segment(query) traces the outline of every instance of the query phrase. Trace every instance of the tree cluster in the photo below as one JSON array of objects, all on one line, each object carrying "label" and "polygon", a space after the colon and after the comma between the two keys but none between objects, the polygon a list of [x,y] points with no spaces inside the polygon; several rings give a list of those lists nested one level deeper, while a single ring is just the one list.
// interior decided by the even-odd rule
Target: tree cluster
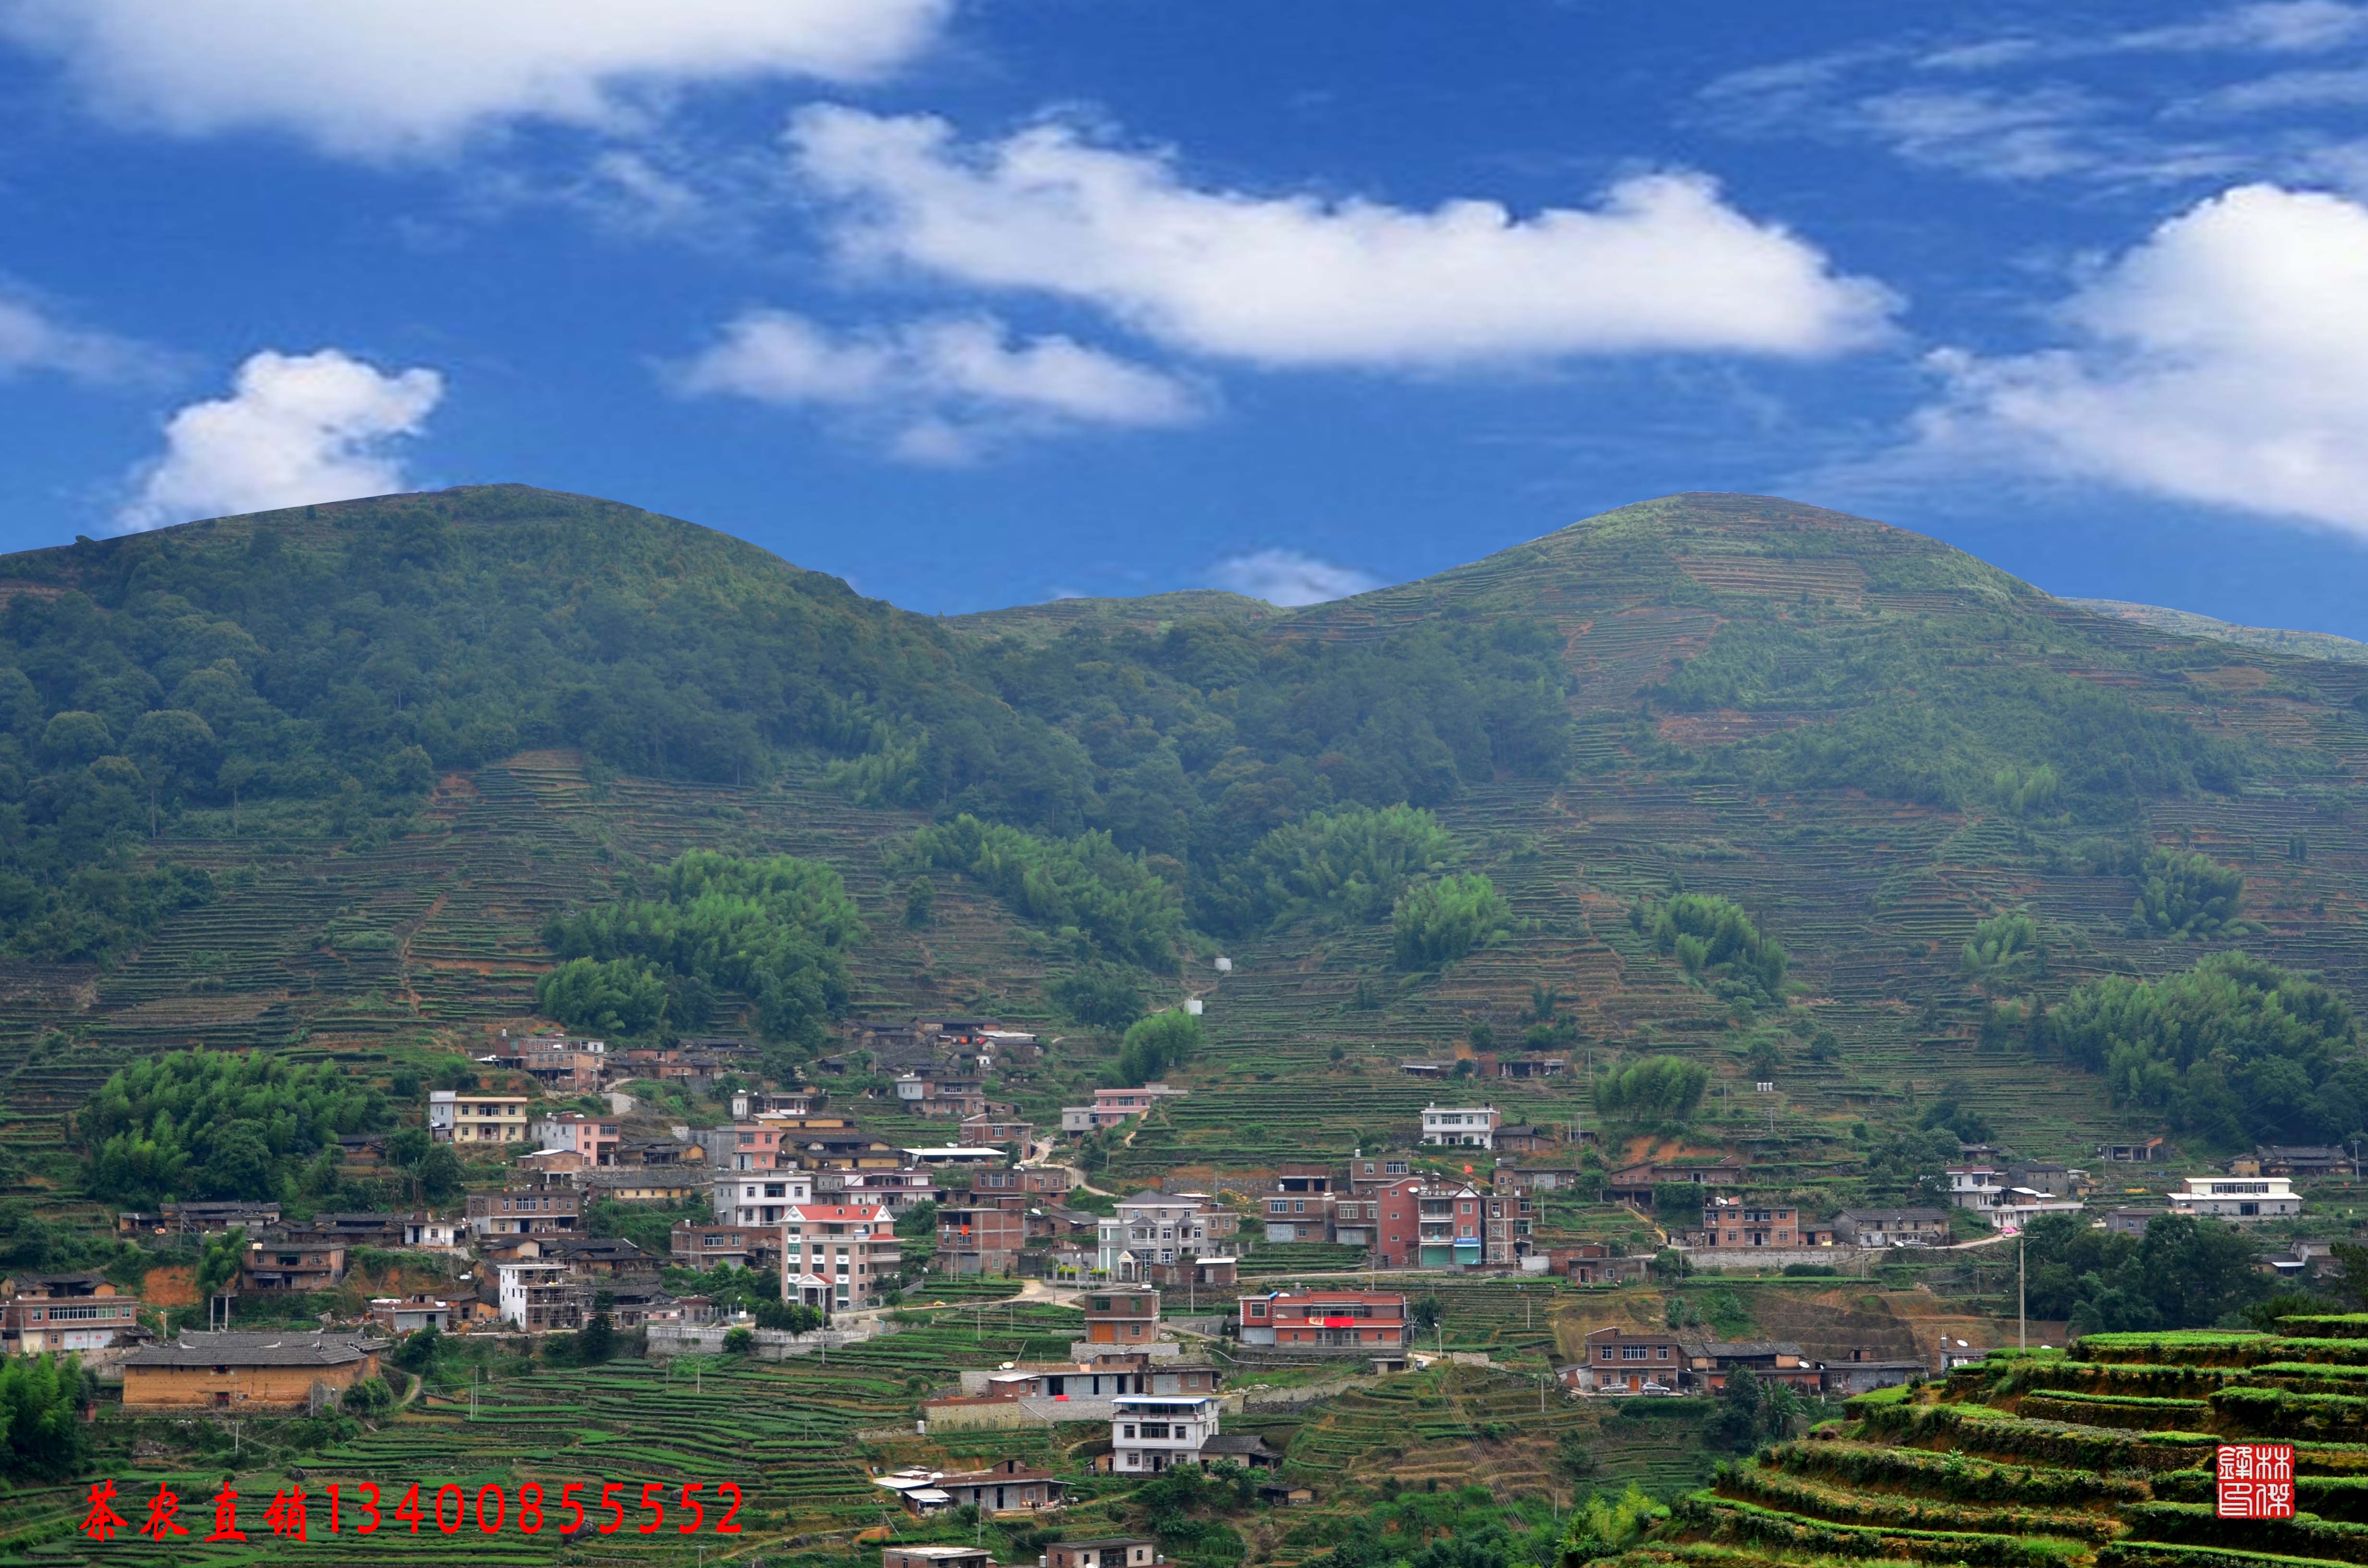
[{"label": "tree cluster", "polygon": [[1724,994],[1730,993],[1762,1000],[1781,999],[1789,956],[1780,942],[1762,936],[1747,911],[1732,901],[1717,895],[1679,893],[1657,910],[1650,923],[1650,936],[1658,951],[1676,956],[1687,973],[1703,981]]},{"label": "tree cluster", "polygon": [[2225,1146],[2267,1142],[2346,1142],[2368,1124],[2368,1058],[2363,1058],[2357,1020],[2346,1000],[2326,985],[2247,954],[2221,954],[2157,981],[2107,977],[2078,988],[2047,1017],[2047,1038],[2079,1065],[2104,1075],[2115,1102],[2162,1111],[2174,1128]]},{"label": "tree cluster", "polygon": [[868,933],[838,873],[825,864],[788,856],[743,858],[711,850],[692,850],[667,867],[653,897],[628,899],[552,918],[545,939],[564,961],[539,983],[540,1008],[572,1028],[629,1035],[706,1026],[722,1002],[746,1004],[767,1038],[806,1044],[820,1039],[824,1021],[844,1005],[848,987],[843,955]]},{"label": "tree cluster", "polygon": [[1440,871],[1456,851],[1455,840],[1428,810],[1402,803],[1380,808],[1352,805],[1331,808],[1278,827],[1258,841],[1240,860],[1224,868],[1204,897],[1202,906],[1215,929],[1242,932],[1312,915],[1361,924],[1386,917],[1411,880]]},{"label": "tree cluster", "polygon": [[1595,1105],[1600,1113],[1639,1121],[1672,1122],[1684,1120],[1693,1113],[1709,1084],[1709,1070],[1700,1063],[1668,1055],[1655,1055],[1599,1075],[1594,1085]]},{"label": "tree cluster", "polygon": [[1511,907],[1486,875],[1471,871],[1413,881],[1396,900],[1393,910],[1394,959],[1401,969],[1427,969],[1443,965],[1510,936],[1516,924]]},{"label": "tree cluster", "polygon": [[1092,830],[1066,839],[1042,837],[1008,825],[986,824],[965,812],[948,823],[917,830],[905,853],[916,866],[957,871],[973,877],[1027,919],[1074,933],[1099,950],[1158,971],[1172,971],[1177,965],[1176,944],[1185,926],[1180,900],[1168,883],[1146,865],[1143,856],[1121,849],[1108,833]]},{"label": "tree cluster", "polygon": [[146,1206],[170,1199],[258,1200],[289,1196],[302,1166],[317,1159],[336,1160],[339,1136],[380,1131],[393,1121],[393,1110],[381,1092],[329,1064],[298,1064],[265,1051],[219,1052],[199,1049],[139,1061],[116,1072],[78,1113],[74,1130],[85,1151],[86,1184],[95,1196]]},{"label": "tree cluster", "polygon": [[2259,1273],[2253,1242],[2241,1231],[2218,1221],[2179,1215],[2156,1217],[2141,1237],[2093,1230],[2080,1214],[2044,1215],[2030,1223],[2023,1241],[2029,1306],[2034,1316],[2069,1319],[2073,1334],[2209,1327],[2231,1319],[2269,1291],[2271,1283]]},{"label": "tree cluster", "polygon": [[2238,869],[2214,862],[2205,854],[2159,849],[2149,853],[2138,869],[2138,892],[2133,903],[2132,923],[2146,933],[2159,937],[2207,938],[2223,933],[2238,916],[2242,905],[2243,876]]},{"label": "tree cluster", "polygon": [[0,1363],[0,1475],[44,1481],[59,1481],[74,1475],[84,1464],[90,1446],[82,1409],[94,1395],[77,1358],[45,1355],[11,1357]]},{"label": "tree cluster", "polygon": [[1136,1087],[1161,1079],[1166,1074],[1187,1063],[1198,1051],[1203,1040],[1200,1019],[1182,1009],[1157,1012],[1139,1020],[1126,1030],[1113,1074],[1120,1086]]}]

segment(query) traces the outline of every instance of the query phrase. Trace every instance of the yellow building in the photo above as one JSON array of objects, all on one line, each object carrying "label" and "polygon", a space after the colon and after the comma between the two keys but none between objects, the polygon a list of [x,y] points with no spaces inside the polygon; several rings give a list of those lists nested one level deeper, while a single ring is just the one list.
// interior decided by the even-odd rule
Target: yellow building
[{"label": "yellow building", "polygon": [[231,1414],[306,1410],[363,1379],[379,1375],[379,1354],[387,1343],[352,1331],[184,1332],[176,1341],[140,1347],[123,1358],[123,1404],[126,1411],[160,1412],[222,1411]]},{"label": "yellow building", "polygon": [[442,1090],[430,1092],[427,1110],[428,1129],[433,1141],[458,1143],[522,1143],[529,1141],[529,1098],[524,1096],[470,1095]]}]

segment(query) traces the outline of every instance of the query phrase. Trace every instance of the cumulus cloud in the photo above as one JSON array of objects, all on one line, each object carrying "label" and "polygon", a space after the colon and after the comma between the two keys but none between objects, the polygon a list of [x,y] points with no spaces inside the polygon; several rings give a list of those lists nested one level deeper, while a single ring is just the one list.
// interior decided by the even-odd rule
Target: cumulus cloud
[{"label": "cumulus cloud", "polygon": [[836,210],[835,237],[858,263],[903,266],[969,286],[1042,292],[1091,303],[1133,329],[1178,349],[1272,366],[1434,369],[1628,352],[1706,351],[1816,357],[1880,338],[1896,301],[1879,283],[1837,273],[1821,252],[1782,228],[1738,213],[1705,176],[1670,173],[1621,180],[1589,209],[1551,209],[1523,218],[1489,200],[1461,200],[1417,211],[1363,199],[1262,195],[1191,185],[1167,154],[1097,145],[1069,125],[1042,124],[994,143],[962,144],[942,120],[817,106],[794,117],[790,138],[797,169]]},{"label": "cumulus cloud", "polygon": [[960,462],[1014,438],[1054,435],[1087,427],[1158,427],[1187,424],[1206,412],[1202,394],[1181,381],[1059,335],[1016,338],[1002,322],[985,315],[946,316],[841,334],[790,312],[755,310],[728,324],[717,343],[671,374],[677,390],[691,394],[732,394],[782,405],[811,405],[844,411],[866,430],[883,433],[895,455],[918,462]]},{"label": "cumulus cloud", "polygon": [[402,466],[387,450],[394,438],[416,435],[443,395],[443,380],[433,370],[414,368],[390,375],[332,348],[307,355],[256,354],[240,366],[230,397],[186,405],[167,421],[165,453],[138,472],[136,496],[117,517],[127,532],[192,519],[386,494],[404,488]]},{"label": "cumulus cloud", "polygon": [[164,373],[164,357],[152,348],[112,335],[69,326],[31,300],[0,292],[0,380],[30,372],[51,372],[90,384],[119,384],[153,380]]},{"label": "cumulus cloud", "polygon": [[1946,398],[1923,413],[1910,460],[1998,464],[2368,532],[2368,208],[2332,195],[2255,185],[2233,188],[2163,223],[2145,241],[2103,267],[2061,307],[2068,342],[2039,353],[1992,358],[1952,350],[1933,358],[1948,383]]},{"label": "cumulus cloud", "polygon": [[516,117],[599,126],[627,116],[639,95],[695,83],[797,75],[844,83],[875,77],[928,45],[951,8],[951,0],[0,0],[0,34],[59,61],[92,108],[118,122],[186,135],[258,127],[295,132],[331,153],[369,157],[440,150],[476,128]]},{"label": "cumulus cloud", "polygon": [[1292,550],[1269,549],[1226,559],[1211,574],[1217,586],[1286,608],[1299,607],[1338,599],[1383,586],[1383,580],[1364,571],[1334,563]]}]

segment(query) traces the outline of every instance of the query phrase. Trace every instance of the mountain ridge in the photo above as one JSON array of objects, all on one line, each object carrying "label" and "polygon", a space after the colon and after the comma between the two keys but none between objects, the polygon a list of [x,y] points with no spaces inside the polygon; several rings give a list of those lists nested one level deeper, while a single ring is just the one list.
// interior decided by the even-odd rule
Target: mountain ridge
[{"label": "mountain ridge", "polygon": [[[848,960],[851,1015],[987,1008],[1090,1041],[1056,987],[1122,970],[1145,999],[1175,998],[1184,983],[1026,911],[966,869],[938,869],[935,924],[907,920],[913,831],[968,812],[1054,845],[1105,833],[1237,960],[1210,995],[1211,1041],[1190,1099],[1128,1149],[1125,1176],[1396,1136],[1422,1088],[1395,1075],[1395,1053],[1452,1053],[1542,988],[1558,991],[1576,1047],[1600,1062],[1673,1051],[1735,1083],[1764,1047],[1784,1062],[1767,1150],[1801,1168],[1862,1157],[1852,1125],[1891,1126],[1946,1093],[2030,1148],[2063,1153],[2162,1120],[2009,1031],[1957,958],[1982,919],[2025,908],[2053,935],[2040,1004],[2101,975],[2161,975],[2239,944],[2367,996],[2364,668],[2175,636],[2067,604],[1922,535],[1770,497],[1677,495],[1619,509],[1417,583],[1289,611],[1210,593],[933,617],[904,611],[737,540],[624,506],[518,487],[473,487],[232,519],[1,560],[0,804],[20,826],[0,849],[0,909],[22,1006],[0,1029],[1,1144],[37,1190],[63,1115],[108,1063],[172,1045],[265,1046],[363,1060],[448,1047],[533,1017],[550,915],[624,895],[688,847],[812,857],[841,872],[872,934]],[[1493,879],[1511,916],[1502,940],[1429,970],[1401,967],[1385,922],[1314,920],[1250,896],[1258,847],[1281,828],[1406,801],[1437,814],[1459,870]],[[1681,888],[1732,898],[1793,954],[1793,997],[1782,1007],[1738,1007],[1656,948],[1639,913]],[[2165,846],[2241,869],[2249,926],[2170,942],[2131,926],[2135,866]],[[1039,1115],[1098,1069],[1090,1045],[1016,1092]],[[1521,1113],[1555,1125],[1594,1111],[1578,1081],[1522,1090]],[[1268,1080],[1324,1088],[1279,1098]]]}]

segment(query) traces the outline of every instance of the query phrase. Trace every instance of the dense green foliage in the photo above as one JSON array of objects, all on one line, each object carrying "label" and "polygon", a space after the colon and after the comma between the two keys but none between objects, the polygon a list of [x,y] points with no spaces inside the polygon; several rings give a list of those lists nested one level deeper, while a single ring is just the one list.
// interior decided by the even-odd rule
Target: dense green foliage
[{"label": "dense green foliage", "polygon": [[1199,1018],[1178,1008],[1153,1014],[1141,1019],[1127,1029],[1113,1072],[1120,1086],[1137,1087],[1161,1078],[1163,1074],[1189,1062],[1201,1045],[1202,1032]]},{"label": "dense green foliage", "polygon": [[847,997],[844,953],[867,934],[856,906],[835,869],[786,855],[746,859],[708,849],[686,852],[666,870],[654,895],[552,918],[545,938],[564,962],[543,979],[538,995],[543,1012],[575,1028],[642,1035],[665,1025],[689,1029],[710,1024],[720,1002],[732,998],[752,1006],[758,1027],[770,1039],[813,1043]]},{"label": "dense green foliage", "polygon": [[1673,1056],[1656,1055],[1599,1076],[1595,1084],[1595,1105],[1602,1114],[1646,1121],[1677,1121],[1692,1115],[1709,1084],[1709,1071],[1702,1064]]},{"label": "dense green foliage", "polygon": [[2133,904],[2132,921],[2156,936],[2207,937],[2221,934],[2238,915],[2242,902],[2243,876],[2237,869],[2217,864],[2203,854],[2157,849],[2147,856],[2138,871],[2139,890]]},{"label": "dense green foliage", "polygon": [[[1384,1482],[1384,1501],[1360,1510],[1332,1551],[1313,1560],[1321,1568],[1509,1568],[1556,1562],[1553,1506],[1540,1499],[1515,1500],[1477,1484],[1426,1491],[1400,1490],[1395,1477]],[[1638,1492],[1640,1501],[1631,1504],[1625,1495],[1610,1497],[1598,1519],[1611,1540],[1630,1541],[1661,1512]],[[1572,1523],[1575,1540],[1588,1515],[1584,1510]]]},{"label": "dense green foliage", "polygon": [[75,1358],[45,1355],[11,1357],[0,1364],[0,1475],[54,1481],[72,1476],[82,1468],[89,1446],[81,1409],[90,1394],[78,1362]]},{"label": "dense green foliage", "polygon": [[1118,965],[1097,961],[1049,981],[1046,987],[1047,995],[1079,1023],[1104,1028],[1124,1028],[1144,1015],[1144,1003],[1140,987],[1129,971]]},{"label": "dense green foliage", "polygon": [[537,987],[537,1006],[543,1014],[579,1030],[603,1034],[641,1035],[655,1030],[666,1017],[668,997],[666,981],[653,965],[635,960],[598,960],[580,956],[564,961],[541,978]]},{"label": "dense green foliage", "polygon": [[1765,999],[1780,998],[1789,957],[1781,943],[1762,936],[1746,910],[1723,896],[1680,893],[1660,908],[1651,924],[1650,936],[1659,951],[1676,956],[1687,973],[1710,983],[1716,991]]},{"label": "dense green foliage", "polygon": [[1451,962],[1510,934],[1515,922],[1510,906],[1486,875],[1475,871],[1428,879],[1412,883],[1396,900],[1393,914],[1395,962],[1403,969],[1430,968]]},{"label": "dense green foliage", "polygon": [[1960,1160],[1960,1140],[1952,1126],[1938,1123],[1920,1128],[1897,1130],[1878,1140],[1868,1151],[1862,1186],[1867,1199],[1938,1206],[1948,1202],[1945,1166]]},{"label": "dense green foliage", "polygon": [[2005,613],[1926,620],[1914,637],[1854,618],[1786,617],[1765,606],[1726,619],[1708,646],[1652,693],[1656,701],[1679,710],[1775,710],[1827,717],[1732,749],[1715,763],[1771,789],[1853,789],[1921,804],[1960,808],[1994,803],[2021,817],[2067,812],[2078,820],[2124,820],[2148,798],[2235,788],[2245,764],[2237,748],[2204,737],[2184,719],[2142,706],[2119,691],[2030,663],[2001,662],[1997,651],[2029,643],[2032,627]]},{"label": "dense green foliage", "polygon": [[2176,1215],[2155,1218],[2141,1237],[2090,1229],[2085,1215],[2056,1214],[2039,1217],[2029,1225],[2023,1242],[2032,1315],[2069,1319],[2075,1333],[2204,1327],[2218,1324],[2269,1290],[2269,1283],[2257,1270],[2253,1242],[2240,1229],[2216,1221]]},{"label": "dense green foliage", "polygon": [[[993,699],[966,672],[968,653],[929,619],[900,613],[734,540],[624,506],[507,485],[204,524],[11,558],[9,574],[31,588],[10,596],[0,631],[0,925],[12,949],[47,957],[100,957],[136,938],[164,906],[203,892],[203,877],[154,880],[126,859],[129,849],[188,812],[221,812],[212,831],[232,831],[243,803],[250,833],[260,805],[270,827],[363,837],[399,828],[442,769],[473,767],[530,745],[578,745],[604,764],[662,776],[746,781],[786,748],[862,753],[893,723],[930,727],[926,770],[953,791],[974,785],[984,804],[1040,818],[1082,815],[1084,763],[1074,743]],[[1038,776],[1077,780],[1067,801],[1039,801]],[[1034,766],[1045,755],[1076,758],[1065,770]]]},{"label": "dense green foliage", "polygon": [[2368,1060],[2362,1057],[2357,1022],[2345,1000],[2324,984],[2243,954],[2224,954],[2206,959],[2190,970],[2148,983],[2111,976],[2076,990],[2048,1017],[2048,1034],[2078,1065],[2104,1074],[2116,1102],[2164,1112],[2173,1127],[2224,1145],[2268,1142],[2345,1141],[2368,1125]]},{"label": "dense green foliage", "polygon": [[2026,911],[2016,910],[1980,921],[1961,953],[1962,972],[1987,991],[2010,993],[2025,988],[2046,972],[2047,948],[2042,924]]},{"label": "dense green foliage", "polygon": [[300,1168],[324,1153],[334,1161],[339,1135],[376,1131],[391,1124],[393,1111],[380,1092],[327,1064],[297,1065],[264,1052],[220,1053],[199,1049],[138,1062],[114,1074],[78,1115],[76,1130],[85,1150],[88,1186],[94,1194],[141,1206],[173,1198],[259,1200],[288,1195]]},{"label": "dense green foliage", "polygon": [[1789,1438],[1807,1406],[1793,1385],[1781,1381],[1761,1381],[1748,1366],[1738,1366],[1728,1373],[1718,1400],[1718,1409],[1704,1429],[1707,1441],[1746,1453],[1764,1442]]},{"label": "dense green foliage", "polygon": [[1180,903],[1168,884],[1147,867],[1142,856],[1121,850],[1108,833],[1090,831],[1068,839],[1046,839],[1007,825],[990,825],[966,813],[947,824],[923,828],[916,834],[908,853],[918,865],[959,871],[975,878],[1019,914],[1033,921],[1070,932],[1101,950],[1162,971],[1176,966],[1175,945],[1184,926]]},{"label": "dense green foliage", "polygon": [[1202,902],[1219,929],[1242,930],[1315,914],[1362,923],[1383,918],[1412,879],[1440,870],[1455,850],[1454,839],[1428,810],[1402,804],[1380,809],[1352,806],[1321,812],[1273,830],[1258,842],[1237,866],[1229,869]]}]

